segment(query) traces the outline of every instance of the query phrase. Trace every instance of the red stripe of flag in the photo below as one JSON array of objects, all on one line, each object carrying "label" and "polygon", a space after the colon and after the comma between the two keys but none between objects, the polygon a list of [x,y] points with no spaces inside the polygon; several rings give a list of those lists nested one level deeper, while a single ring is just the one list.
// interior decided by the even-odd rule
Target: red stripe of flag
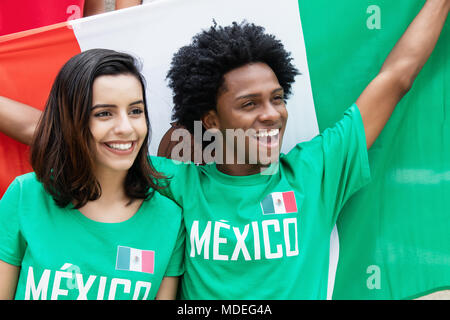
[{"label": "red stripe of flag", "polygon": [[[67,22],[53,25],[19,33],[0,37],[0,95],[24,103],[41,110],[43,109],[52,85],[57,73],[66,61],[81,51],[74,33]],[[32,171],[28,161],[29,151],[28,147],[0,133],[0,198],[8,186],[16,176]]]},{"label": "red stripe of flag", "polygon": [[297,207],[295,197],[295,195],[293,191],[288,191],[290,192],[283,192],[282,194],[285,207],[286,211],[286,213],[291,213],[299,211],[297,209]]},{"label": "red stripe of flag", "polygon": [[142,272],[144,272],[152,274],[154,273],[154,267],[155,253],[154,251],[144,250],[142,252]]}]

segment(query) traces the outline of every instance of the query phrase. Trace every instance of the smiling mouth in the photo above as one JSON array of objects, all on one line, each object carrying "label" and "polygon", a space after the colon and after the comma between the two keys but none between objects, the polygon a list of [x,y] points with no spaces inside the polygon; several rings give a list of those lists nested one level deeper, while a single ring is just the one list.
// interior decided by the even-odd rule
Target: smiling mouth
[{"label": "smiling mouth", "polygon": [[258,142],[258,144],[263,145],[268,147],[272,147],[278,145],[279,143],[280,133],[280,129],[273,129],[267,130],[263,129],[265,130],[261,130],[255,134],[254,135],[254,139],[255,137]]},{"label": "smiling mouth", "polygon": [[132,147],[133,143],[131,142],[127,143],[105,143],[108,147],[113,149],[120,150],[124,151],[130,149]]},{"label": "smiling mouth", "polygon": [[270,138],[278,136],[280,130],[278,129],[273,129],[267,130],[263,129],[265,130],[261,130],[257,133],[254,135],[258,138],[264,137],[268,137]]},{"label": "smiling mouth", "polygon": [[103,143],[106,148],[110,151],[114,153],[122,155],[126,155],[132,153],[137,142],[133,141],[132,142],[112,143],[114,142],[104,143]]}]

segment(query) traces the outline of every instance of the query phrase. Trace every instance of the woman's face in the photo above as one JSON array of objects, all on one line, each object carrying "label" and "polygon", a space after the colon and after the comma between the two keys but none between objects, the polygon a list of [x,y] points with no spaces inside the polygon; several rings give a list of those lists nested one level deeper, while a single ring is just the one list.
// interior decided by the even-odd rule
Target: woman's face
[{"label": "woman's face", "polygon": [[125,172],[131,168],[146,137],[148,128],[146,123],[144,99],[141,85],[138,79],[134,75],[128,74],[120,75],[108,75],[100,76],[94,80],[92,104],[89,126],[93,139],[92,143],[94,149],[95,165],[94,170],[97,174],[100,170],[113,171],[123,171]]}]

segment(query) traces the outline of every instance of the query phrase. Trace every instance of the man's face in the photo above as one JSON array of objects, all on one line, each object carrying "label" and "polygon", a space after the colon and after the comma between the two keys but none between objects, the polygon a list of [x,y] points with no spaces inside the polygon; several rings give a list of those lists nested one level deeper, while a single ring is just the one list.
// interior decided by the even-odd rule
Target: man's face
[{"label": "man's face", "polygon": [[[247,132],[245,146],[240,148],[236,142],[232,143],[226,142],[224,152],[229,152],[232,147],[235,155],[241,154],[240,158],[245,157],[245,161],[255,157],[255,151],[258,155],[256,164],[266,164],[278,158],[288,116],[284,100],[284,93],[273,70],[266,63],[252,63],[232,70],[224,75],[224,84],[218,95],[216,111],[211,111],[209,122],[214,124],[205,127],[219,129],[225,138],[226,129],[241,129]],[[260,155],[265,155],[272,160],[264,160]]]}]

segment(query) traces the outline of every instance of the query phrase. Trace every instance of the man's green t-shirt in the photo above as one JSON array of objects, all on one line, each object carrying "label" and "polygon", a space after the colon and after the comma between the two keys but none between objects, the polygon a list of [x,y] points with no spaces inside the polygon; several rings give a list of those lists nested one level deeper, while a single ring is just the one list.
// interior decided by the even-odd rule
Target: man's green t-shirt
[{"label": "man's green t-shirt", "polygon": [[185,233],[180,206],[156,192],[151,199],[144,201],[136,214],[129,219],[119,223],[102,223],[89,219],[76,209],[58,207],[52,198],[37,180],[34,173],[29,173],[14,180],[0,202],[0,259],[10,264],[21,267],[15,299],[93,299],[103,300],[112,299],[154,299],[164,276],[180,276],[184,271],[183,261]]},{"label": "man's green t-shirt", "polygon": [[363,123],[358,107],[354,104],[337,124],[308,142],[298,144],[288,154],[280,156],[279,162],[260,174],[245,176],[232,176],[221,173],[213,163],[201,167],[156,157],[151,160],[158,170],[172,177],[170,187],[161,191],[182,206],[187,233],[186,240],[185,273],[182,280],[180,298],[185,299],[326,299],[329,262],[330,235],[340,210],[348,198],[371,179]]}]

